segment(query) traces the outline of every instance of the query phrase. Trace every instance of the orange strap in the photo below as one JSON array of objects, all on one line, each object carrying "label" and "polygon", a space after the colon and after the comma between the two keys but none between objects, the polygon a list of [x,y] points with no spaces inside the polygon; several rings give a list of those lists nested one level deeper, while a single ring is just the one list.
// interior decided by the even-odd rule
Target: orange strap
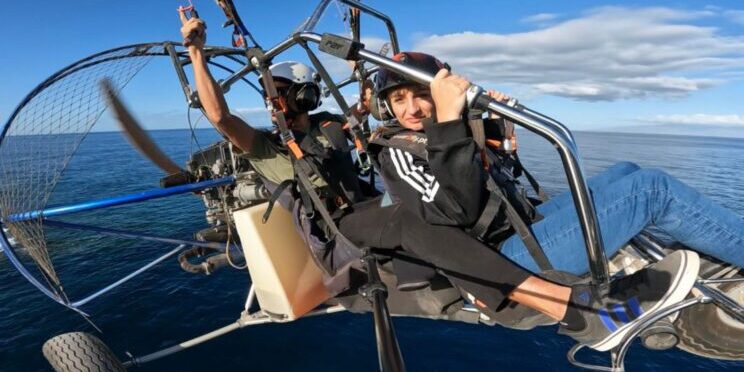
[{"label": "orange strap", "polygon": [[487,155],[485,149],[481,150],[480,149],[480,154],[483,167],[486,171],[488,171],[490,166]]},{"label": "orange strap", "polygon": [[293,140],[289,140],[287,143],[288,148],[291,150],[294,155],[296,159],[301,159],[304,155],[298,144]]},{"label": "orange strap", "polygon": [[[503,149],[502,145],[503,145],[502,141],[500,141],[493,139],[487,139],[486,142],[487,145],[494,148],[499,150]],[[516,137],[512,137],[512,138],[506,140],[511,142],[512,147],[511,151],[516,151],[517,149],[517,144]]]}]

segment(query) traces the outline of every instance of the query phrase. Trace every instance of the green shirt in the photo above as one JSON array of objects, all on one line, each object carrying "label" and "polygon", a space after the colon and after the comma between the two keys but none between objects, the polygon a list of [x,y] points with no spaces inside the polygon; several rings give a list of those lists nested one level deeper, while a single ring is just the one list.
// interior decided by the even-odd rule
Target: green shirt
[{"label": "green shirt", "polygon": [[[294,179],[294,173],[290,155],[277,143],[278,137],[266,131],[259,131],[254,138],[250,153],[245,155],[258,173],[270,182],[278,184],[286,180]],[[311,122],[308,135],[312,136],[322,144],[326,148],[331,148],[330,144],[320,131],[318,120],[316,115],[311,115]],[[323,187],[327,186],[326,182],[314,175],[311,180],[314,185],[318,187]]]}]

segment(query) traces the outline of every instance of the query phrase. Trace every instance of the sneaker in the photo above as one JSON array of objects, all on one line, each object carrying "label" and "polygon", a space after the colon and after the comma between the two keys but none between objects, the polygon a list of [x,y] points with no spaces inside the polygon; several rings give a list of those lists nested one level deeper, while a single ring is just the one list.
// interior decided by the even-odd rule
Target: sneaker
[{"label": "sneaker", "polygon": [[698,255],[693,251],[679,250],[670,254],[660,261],[631,275],[611,281],[609,293],[604,297],[599,297],[594,286],[582,285],[573,287],[571,298],[571,306],[577,309],[585,321],[585,328],[578,330],[568,329],[565,324],[561,325],[559,333],[567,335],[595,350],[606,351],[618,346],[629,330],[635,325],[658,310],[675,304],[683,300],[691,290],[697,278],[700,263]]}]

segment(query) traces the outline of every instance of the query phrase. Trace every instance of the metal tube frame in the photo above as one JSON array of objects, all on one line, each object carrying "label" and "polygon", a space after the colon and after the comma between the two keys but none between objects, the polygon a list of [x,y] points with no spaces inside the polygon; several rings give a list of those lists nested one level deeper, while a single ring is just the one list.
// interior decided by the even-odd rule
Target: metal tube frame
[{"label": "metal tube frame", "polygon": [[71,306],[76,308],[80,307],[123,284],[128,281],[167,259],[173,256],[188,246],[185,244],[181,244],[174,249],[159,257],[135,271],[127,275],[113,283],[105,287],[78,301],[72,302]]},{"label": "metal tube frame", "polygon": [[587,345],[583,344],[578,344],[571,348],[567,354],[567,358],[572,365],[582,368],[591,370],[607,372],[620,372],[624,371],[624,362],[628,351],[634,339],[644,331],[648,327],[660,320],[674,313],[698,304],[708,303],[712,300],[705,296],[700,296],[683,301],[671,306],[658,311],[641,322],[633,326],[623,338],[619,347],[613,349],[612,367],[589,364],[580,362],[576,358],[576,354]]},{"label": "metal tube frame", "polygon": [[[565,125],[545,115],[525,107],[513,108],[495,101],[483,95],[474,103],[477,107],[503,116],[542,137],[555,146],[561,158],[582,229],[590,266],[593,282],[605,289],[609,280],[608,267],[593,203],[590,197],[579,159],[577,146],[574,137]],[[569,360],[577,366],[590,368],[595,367],[600,370],[622,370],[629,345],[640,332],[655,321],[674,312],[699,303],[714,302],[737,320],[744,321],[744,309],[719,291],[708,286],[706,282],[700,281],[694,286],[704,295],[677,304],[658,313],[633,328],[624,339],[621,347],[616,351],[612,369],[606,367],[583,365],[572,357],[584,346],[578,345],[569,352]],[[174,191],[179,187],[148,193],[131,195],[17,214],[10,217],[8,221],[20,221],[102,208],[136,202],[233,183],[235,178],[227,178],[189,185],[183,190]],[[255,300],[255,292],[251,286],[246,302],[246,311],[237,322],[186,342],[140,358],[134,358],[125,365],[137,365],[169,355],[243,327],[277,321],[265,315],[248,314],[248,310]],[[0,231],[0,245],[5,251],[10,260],[28,280],[49,297],[68,307],[82,305],[110,290],[176,253],[186,245],[182,245],[135,272],[86,298],[67,305],[28,272],[17,258],[4,233]],[[434,76],[406,66],[366,49],[358,51],[358,59],[375,64],[370,70],[383,67],[407,76],[423,84],[429,84]],[[307,42],[321,43],[323,36],[310,32],[298,32],[266,51],[262,57],[264,61],[268,61],[295,45]],[[397,37],[394,26],[389,17],[355,0],[337,0],[382,20],[388,27],[394,54],[399,52]],[[256,68],[250,62],[221,82],[221,87],[225,90]],[[641,248],[652,257],[659,259],[664,256],[660,249],[652,240],[643,244]],[[72,65],[36,88],[19,107],[47,85],[62,76],[76,65]],[[344,310],[341,306],[308,313],[304,316],[320,315]],[[4,136],[16,112],[1,130],[0,141]],[[356,80],[350,78],[338,84],[338,89]],[[175,59],[172,49],[171,56]]]},{"label": "metal tube frame", "polygon": [[169,244],[185,245],[195,247],[201,247],[215,249],[223,252],[227,249],[239,250],[242,248],[235,244],[228,245],[218,242],[213,242],[189,240],[162,237],[139,233],[139,232],[119,230],[87,225],[69,223],[60,221],[47,219],[43,221],[43,224],[50,227],[88,231],[103,235],[157,242]]},{"label": "metal tube frame", "polygon": [[8,222],[19,222],[37,219],[42,219],[85,211],[100,209],[145,201],[186,193],[199,191],[210,188],[233,184],[235,181],[235,177],[229,176],[222,178],[176,186],[168,188],[162,188],[154,189],[142,192],[101,199],[66,205],[46,208],[41,210],[22,212],[8,216]]},{"label": "metal tube frame", "polygon": [[[595,365],[578,362],[575,355],[587,345],[577,344],[568,352],[567,357],[570,363],[578,367],[597,371],[614,372],[624,371],[624,362],[632,341],[647,328],[665,317],[689,307],[701,304],[714,304],[738,321],[744,323],[744,308],[719,290],[709,285],[716,283],[741,281],[743,279],[721,281],[698,279],[694,287],[701,294],[693,298],[688,299],[656,312],[638,324],[634,325],[623,338],[619,346],[612,350],[612,367]],[[648,234],[644,232],[633,238],[633,247],[652,261],[660,261],[665,257],[664,248]]]},{"label": "metal tube frame", "polygon": [[359,1],[353,0],[336,0],[351,7],[358,8],[361,12],[366,13],[384,22],[388,30],[389,35],[391,43],[391,47],[394,55],[400,52],[397,34],[394,24],[390,17],[379,11],[364,4]]},{"label": "metal tube frame", "polygon": [[[110,49],[97,53],[75,62],[61,69],[39,84],[26,95],[16,107],[8,119],[2,125],[0,129],[0,145],[4,142],[12,123],[24,107],[34,98],[49,86],[77,71],[113,60],[144,56],[168,56],[174,42],[161,42],[157,43],[142,43],[123,46]],[[58,303],[86,317],[89,316],[78,308],[74,307],[66,297],[45,285],[25,267],[18,257],[15,249],[8,238],[4,228],[0,233],[0,250],[7,256],[9,261],[24,278],[46,296]],[[121,200],[105,206],[107,200],[102,200],[72,205],[62,213],[54,213],[57,215],[118,205]],[[234,49],[211,47],[204,52],[210,56],[224,56],[234,61],[239,62],[234,56],[243,54],[241,50]],[[0,225],[13,222],[32,219],[24,214],[32,214],[34,219],[41,219],[50,215],[44,214],[44,210],[17,213],[11,216],[5,221],[0,220]],[[132,48],[136,49],[134,53],[106,58],[97,59],[107,54]],[[156,197],[169,196],[174,189],[169,189],[165,194]],[[125,204],[142,200],[129,200],[122,203]],[[108,202],[113,202],[115,198],[110,198]],[[143,200],[147,200],[153,197],[146,197]],[[177,52],[179,56],[184,52]],[[134,198],[138,199],[133,193]]]},{"label": "metal tube frame", "polygon": [[[609,282],[609,272],[600,231],[593,202],[590,197],[579,159],[576,143],[565,125],[533,111],[522,111],[497,102],[485,96],[481,96],[477,103],[482,109],[502,115],[519,125],[541,136],[554,145],[559,152],[578,214],[589,260],[593,283],[599,286],[600,290],[606,290]],[[423,84],[428,84],[433,80],[433,76],[419,70],[409,67],[373,52],[362,48],[358,54],[359,59],[381,66],[407,76]],[[318,44],[322,41],[322,36],[316,33],[300,32],[281,42],[264,53],[262,57],[264,61],[268,61],[293,46],[306,42],[312,42]],[[248,73],[254,67],[247,65],[242,71]]]},{"label": "metal tube frame", "polygon": [[[284,323],[260,311],[251,314],[245,313],[236,321],[225,326],[191,339],[146,355],[141,357],[130,356],[130,360],[122,364],[126,367],[138,366],[176,353],[214,339],[236,330],[260,324],[275,323]],[[303,315],[303,318],[329,314],[346,311],[344,307],[338,305],[331,307],[315,310]]]},{"label": "metal tube frame", "polygon": [[[711,281],[698,280],[694,286],[694,288],[701,292],[704,296],[710,298],[714,304],[738,321],[744,324],[744,308],[719,290],[709,285]],[[663,247],[649,236],[644,233],[642,233],[633,239],[637,246],[637,248],[654,260],[658,261],[664,258]],[[712,281],[714,283],[718,281]]]}]

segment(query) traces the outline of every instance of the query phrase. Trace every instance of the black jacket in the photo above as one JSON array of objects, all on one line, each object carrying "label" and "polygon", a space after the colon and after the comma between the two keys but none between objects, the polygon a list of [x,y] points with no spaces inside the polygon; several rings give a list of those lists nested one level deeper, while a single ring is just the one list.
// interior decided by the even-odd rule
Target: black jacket
[{"label": "black jacket", "polygon": [[477,221],[488,194],[484,187],[485,175],[476,145],[468,134],[467,125],[460,119],[452,122],[436,123],[425,121],[424,128],[426,147],[426,159],[411,152],[389,147],[377,148],[377,160],[383,181],[394,201],[401,202],[408,208],[428,222],[434,224],[468,227]]}]

